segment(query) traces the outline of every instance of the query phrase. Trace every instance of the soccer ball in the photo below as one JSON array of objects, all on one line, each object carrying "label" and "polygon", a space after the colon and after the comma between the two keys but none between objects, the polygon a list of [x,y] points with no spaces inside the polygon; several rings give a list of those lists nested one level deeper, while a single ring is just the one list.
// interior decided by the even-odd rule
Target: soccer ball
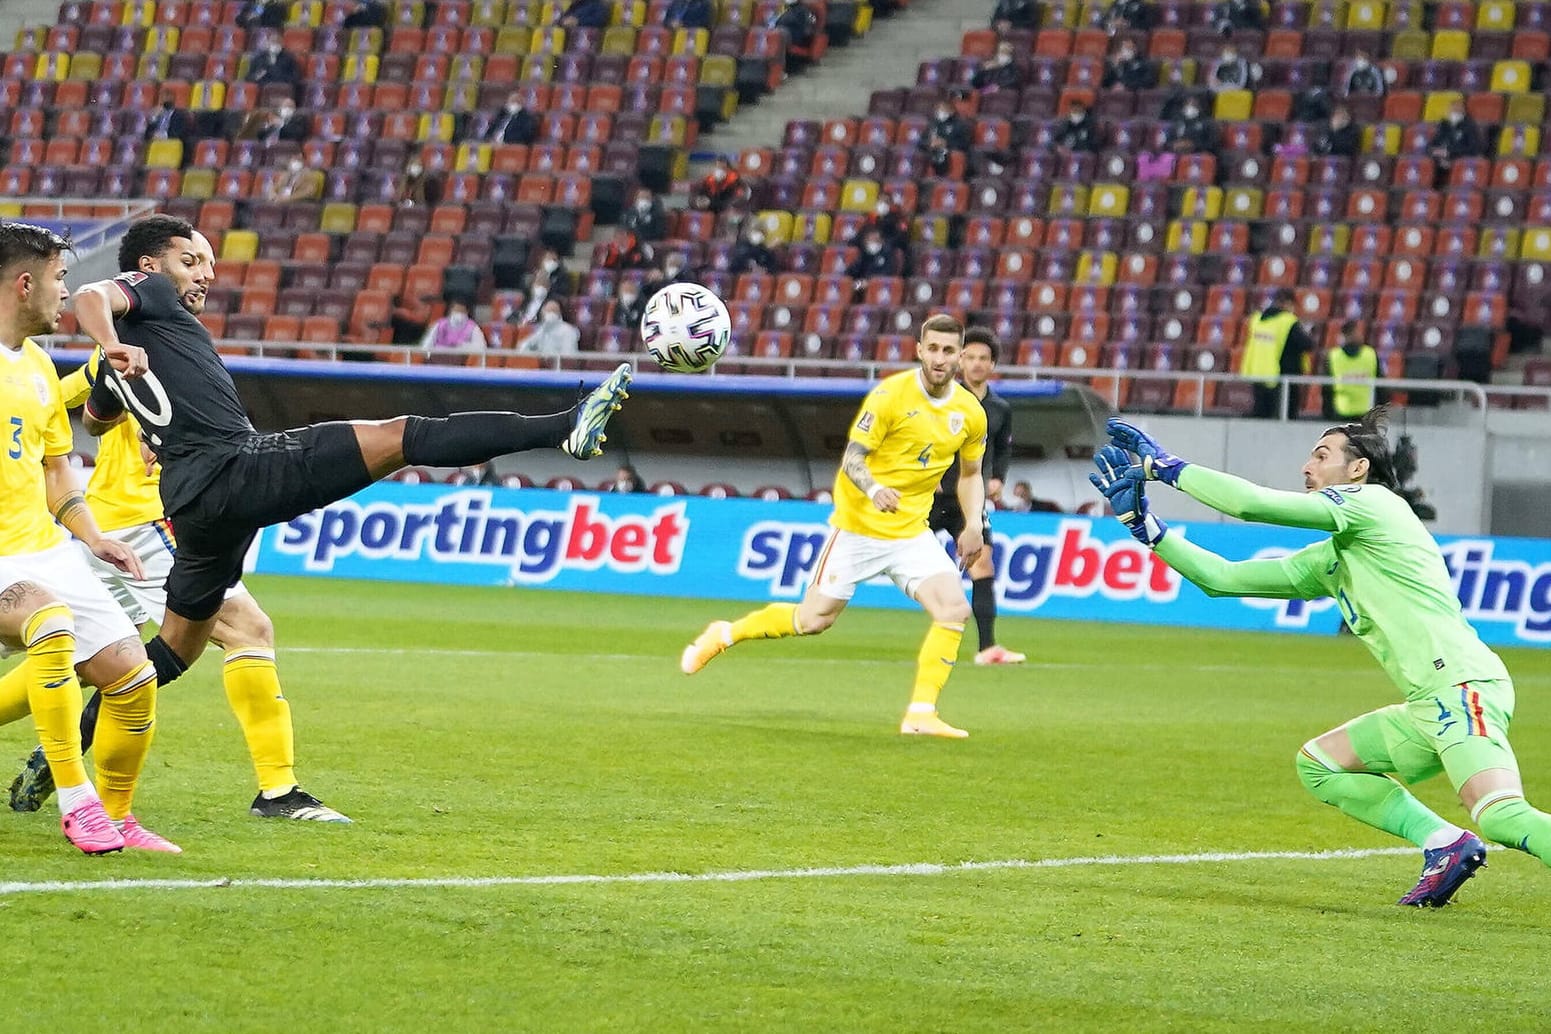
[{"label": "soccer ball", "polygon": [[706,371],[721,358],[730,341],[731,319],[723,302],[708,288],[695,283],[675,283],[662,288],[647,303],[641,323],[641,336],[648,353],[665,370],[676,373],[698,373]]}]

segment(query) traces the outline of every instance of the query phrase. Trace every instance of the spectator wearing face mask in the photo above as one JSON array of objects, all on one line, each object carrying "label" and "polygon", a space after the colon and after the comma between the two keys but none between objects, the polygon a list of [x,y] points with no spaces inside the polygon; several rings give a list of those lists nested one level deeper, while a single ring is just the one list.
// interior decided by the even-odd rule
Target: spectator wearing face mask
[{"label": "spectator wearing face mask", "polygon": [[261,85],[279,84],[294,87],[301,82],[301,66],[297,59],[282,47],[280,40],[276,37],[271,37],[260,51],[250,57],[246,80]]},{"label": "spectator wearing face mask", "polygon": [[1352,118],[1350,110],[1343,105],[1336,108],[1332,113],[1327,124],[1319,133],[1312,145],[1311,150],[1314,155],[1322,157],[1356,157],[1361,145],[1361,131]]},{"label": "spectator wearing face mask", "polygon": [[521,145],[531,144],[537,137],[539,126],[538,117],[524,109],[520,93],[514,91],[509,93],[501,110],[488,118],[481,132],[475,134],[477,139],[494,144]]},{"label": "spectator wearing face mask", "polygon": [[984,93],[1020,89],[1023,85],[1023,73],[1014,60],[1014,49],[1011,42],[1005,41],[999,43],[993,59],[975,71],[970,82],[975,89]]},{"label": "spectator wearing face mask", "polygon": [[953,153],[967,153],[973,138],[973,127],[970,121],[957,112],[950,101],[943,100],[938,103],[932,120],[922,138],[922,142],[934,171],[939,175],[945,175],[949,170]]},{"label": "spectator wearing face mask", "polygon": [[819,30],[818,18],[814,11],[800,0],[784,0],[783,6],[770,16],[766,27],[780,31],[787,39],[786,71],[790,74],[800,71],[808,62],[807,52],[812,46]]},{"label": "spectator wearing face mask", "polygon": [[[431,354],[433,359],[439,354],[448,352],[465,353],[484,351],[487,347],[487,340],[482,330],[470,315],[470,304],[466,299],[454,298],[449,301],[447,314],[431,323],[427,329],[420,343],[422,349]],[[461,363],[463,357],[459,356],[457,361]]]},{"label": "spectator wearing face mask", "polygon": [[735,275],[749,272],[756,268],[764,272],[774,272],[777,267],[776,257],[766,243],[766,236],[762,228],[756,224],[751,227],[748,232],[737,240],[729,257],[729,272]]},{"label": "spectator wearing face mask", "polygon": [[719,155],[715,158],[712,170],[697,183],[692,193],[691,205],[696,209],[719,213],[741,202],[746,197],[746,188],[739,174],[726,156]]},{"label": "spectator wearing face mask", "polygon": [[265,196],[269,202],[309,201],[318,199],[323,195],[324,179],[322,172],[307,167],[300,156],[294,156],[288,162],[285,170],[271,180]]},{"label": "spectator wearing face mask", "polygon": [[182,141],[186,154],[189,149],[194,130],[193,116],[188,112],[178,108],[172,95],[165,93],[159,107],[151,113],[147,123],[144,140],[149,141],[167,139]]},{"label": "spectator wearing face mask", "polygon": [[279,141],[301,143],[307,139],[309,118],[298,113],[294,100],[284,99],[275,109],[261,109],[250,114],[244,121],[236,136],[239,140],[258,140],[268,147]]},{"label": "spectator wearing face mask", "polygon": [[620,283],[610,323],[614,326],[632,329],[639,328],[648,298],[639,285],[631,281]]},{"label": "spectator wearing face mask", "polygon": [[1387,92],[1387,81],[1383,69],[1372,62],[1369,55],[1365,51],[1359,50],[1354,55],[1352,66],[1347,76],[1344,86],[1345,97],[1362,96],[1371,96],[1384,97]]},{"label": "spectator wearing face mask", "polygon": [[565,322],[560,302],[549,299],[541,306],[539,320],[533,332],[519,344],[517,349],[519,353],[546,356],[562,356],[576,354],[579,350],[580,333],[577,327]]},{"label": "spectator wearing face mask", "polygon": [[600,263],[603,268],[614,270],[640,269],[652,265],[654,255],[651,246],[641,243],[633,232],[619,225],[605,248]]},{"label": "spectator wearing face mask", "polygon": [[609,488],[609,492],[620,493],[643,493],[647,492],[647,486],[634,467],[628,464],[621,464],[617,470],[614,482]]},{"label": "spectator wearing face mask", "polygon": [[1217,128],[1215,122],[1204,114],[1200,100],[1192,95],[1184,99],[1179,116],[1167,129],[1167,145],[1169,150],[1177,154],[1215,153],[1217,142]]},{"label": "spectator wearing face mask", "polygon": [[902,251],[908,248],[910,243],[910,220],[886,198],[879,198],[872,211],[861,223],[846,244],[860,248],[869,232],[876,230],[881,236],[886,248]]},{"label": "spectator wearing face mask", "polygon": [[667,237],[668,221],[666,211],[660,199],[650,189],[642,188],[637,193],[632,206],[622,216],[620,225],[634,234],[640,241],[648,243],[659,241]]},{"label": "spectator wearing face mask", "polygon": [[1098,150],[1097,125],[1092,115],[1081,102],[1072,105],[1065,120],[1061,122],[1054,135],[1053,142],[1056,147],[1071,153],[1090,153]]},{"label": "spectator wearing face mask", "polygon": [[1153,88],[1158,83],[1158,71],[1155,64],[1141,54],[1134,39],[1126,38],[1121,41],[1116,52],[1106,64],[1102,87],[1109,89],[1122,89],[1134,92]]},{"label": "spectator wearing face mask", "polygon": [[1434,159],[1437,170],[1437,187],[1447,183],[1449,171],[1455,161],[1461,158],[1482,156],[1485,146],[1484,136],[1478,125],[1468,114],[1463,100],[1456,100],[1450,105],[1447,115],[1438,125],[1429,143],[1429,153]]},{"label": "spectator wearing face mask", "polygon": [[865,293],[868,280],[874,277],[893,276],[899,274],[900,264],[898,252],[887,247],[880,232],[874,228],[865,235],[859,254],[846,268],[846,275],[852,278],[854,294],[859,297]]},{"label": "spectator wearing face mask", "polygon": [[399,206],[405,208],[433,206],[441,201],[442,191],[442,182],[440,177],[427,171],[419,157],[411,157],[406,164],[399,190],[398,201]]},{"label": "spectator wearing face mask", "polygon": [[1208,86],[1215,94],[1231,90],[1246,90],[1252,87],[1252,69],[1248,60],[1239,54],[1236,47],[1228,43],[1223,48],[1217,61],[1212,65],[1208,78]]},{"label": "spectator wearing face mask", "polygon": [[676,252],[670,252],[665,258],[663,264],[663,283],[668,284],[695,281],[694,271],[690,269],[684,255]]}]

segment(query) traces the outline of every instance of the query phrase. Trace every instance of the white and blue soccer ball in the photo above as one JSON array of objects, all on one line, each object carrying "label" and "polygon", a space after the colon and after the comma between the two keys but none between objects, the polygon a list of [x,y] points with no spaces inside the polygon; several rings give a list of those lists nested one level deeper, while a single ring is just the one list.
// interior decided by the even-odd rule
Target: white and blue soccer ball
[{"label": "white and blue soccer ball", "polygon": [[709,288],[693,283],[675,283],[662,288],[650,298],[644,311],[640,330],[644,346],[653,359],[665,370],[676,373],[699,373],[708,370],[722,357],[728,346],[731,333],[731,319],[724,303]]}]

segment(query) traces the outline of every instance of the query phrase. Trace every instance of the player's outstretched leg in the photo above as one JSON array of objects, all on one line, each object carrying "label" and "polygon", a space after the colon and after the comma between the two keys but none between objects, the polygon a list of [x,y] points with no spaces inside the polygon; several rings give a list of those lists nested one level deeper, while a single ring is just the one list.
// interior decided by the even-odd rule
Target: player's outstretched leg
[{"label": "player's outstretched leg", "polygon": [[718,620],[711,622],[699,636],[685,648],[681,656],[681,670],[688,675],[696,674],[718,655],[737,643],[750,639],[774,639],[808,634],[799,626],[797,614],[799,606],[795,604],[774,603],[733,621]]},{"label": "player's outstretched leg", "polygon": [[1401,905],[1416,907],[1444,907],[1461,886],[1486,864],[1486,846],[1475,834],[1465,831],[1451,843],[1435,849],[1424,850],[1423,870],[1419,881],[1397,902]]},{"label": "player's outstretched leg", "polygon": [[900,733],[906,735],[920,735],[959,739],[968,737],[968,732],[950,725],[937,714],[937,699],[955,665],[964,629],[963,623],[934,621],[923,642],[917,658],[917,672],[910,703],[901,724]]},{"label": "player's outstretched leg", "polygon": [[586,460],[602,453],[602,445],[606,440],[604,429],[612,413],[619,410],[623,401],[628,398],[628,388],[633,377],[630,365],[622,363],[613,370],[600,386],[587,395],[577,407],[573,429],[561,446],[561,450],[577,459]]}]

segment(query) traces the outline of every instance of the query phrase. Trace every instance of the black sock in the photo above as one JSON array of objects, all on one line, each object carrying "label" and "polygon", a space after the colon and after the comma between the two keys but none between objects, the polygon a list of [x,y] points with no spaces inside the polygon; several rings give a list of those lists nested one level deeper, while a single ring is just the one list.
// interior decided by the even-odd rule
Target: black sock
[{"label": "black sock", "polygon": [[406,464],[415,466],[458,467],[484,463],[497,456],[539,448],[557,448],[570,433],[574,424],[573,411],[546,416],[531,417],[509,412],[471,412],[454,414],[446,418],[406,416],[403,440],[403,452]]},{"label": "black sock", "polygon": [[102,692],[98,689],[84,706],[80,722],[81,748],[83,754],[89,751],[93,742],[102,698]]},{"label": "black sock", "polygon": [[996,612],[994,577],[973,579],[971,598],[972,611],[976,622],[979,641],[979,650],[984,650],[995,644],[994,628]]},{"label": "black sock", "polygon": [[151,638],[146,644],[146,653],[155,669],[159,686],[167,686],[187,671],[188,666],[159,635]]}]

